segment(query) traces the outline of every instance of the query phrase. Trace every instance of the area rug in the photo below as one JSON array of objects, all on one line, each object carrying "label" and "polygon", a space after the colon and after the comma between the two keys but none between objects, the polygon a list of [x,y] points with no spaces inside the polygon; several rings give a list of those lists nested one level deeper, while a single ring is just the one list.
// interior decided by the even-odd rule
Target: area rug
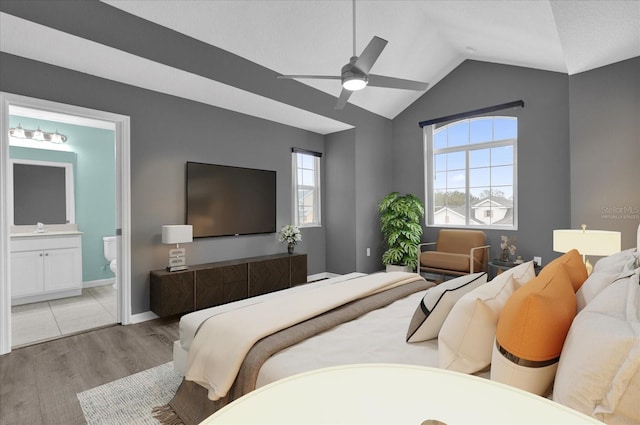
[{"label": "area rug", "polygon": [[182,376],[173,369],[173,361],[160,366],[146,370],[77,394],[82,409],[88,425],[152,424],[157,425],[158,421],[151,414],[153,408],[166,404],[171,400],[182,380]]}]

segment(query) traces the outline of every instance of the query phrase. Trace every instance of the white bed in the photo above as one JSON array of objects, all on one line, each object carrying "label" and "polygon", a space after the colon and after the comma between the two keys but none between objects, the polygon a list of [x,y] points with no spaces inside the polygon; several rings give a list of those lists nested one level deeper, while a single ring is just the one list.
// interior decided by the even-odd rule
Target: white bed
[{"label": "white bed", "polygon": [[[425,289],[403,297],[384,307],[373,310],[357,318],[338,325],[329,330],[307,338],[279,351],[273,351],[256,373],[255,388],[261,387],[280,379],[311,370],[348,364],[379,363],[396,363],[439,368],[438,337],[423,342],[407,343],[407,331],[411,321],[426,293],[435,293]],[[311,293],[315,288],[332,287],[353,284],[352,279],[370,279],[360,272],[300,286],[288,290],[264,295],[189,314],[182,318],[180,324],[180,340],[174,343],[174,364],[177,371],[185,375],[189,350],[192,346],[196,333],[207,318],[265,302],[280,299],[292,293]],[[640,225],[638,231],[638,247],[603,260],[601,265],[615,263],[628,253],[636,256],[635,273],[639,274]],[[565,405],[594,416],[595,414],[566,401]],[[482,369],[477,375],[489,378],[491,373],[488,369]],[[624,418],[628,416],[613,413],[610,419]],[[187,389],[182,399],[188,399],[191,395]],[[208,413],[200,412],[205,418],[221,405]],[[634,397],[635,388],[626,397]],[[640,343],[640,339],[635,335],[635,344]],[[615,377],[606,386],[613,386]],[[640,385],[640,380],[634,379],[635,385]],[[204,395],[206,400],[206,390],[200,387]],[[169,407],[175,408],[170,402]],[[199,386],[190,382],[195,387]]]},{"label": "white bed", "polygon": [[[184,376],[186,371],[188,352],[198,330],[204,321],[212,316],[279,297],[283,295],[283,291],[278,291],[214,307],[194,312],[186,315],[181,318],[179,325],[179,333],[180,339],[174,342],[173,349],[174,369]],[[291,293],[309,290],[316,287],[320,287],[335,284],[366,275],[362,273],[350,273],[348,274],[303,285],[296,286],[287,290],[287,293]]]},{"label": "white bed", "polygon": [[392,303],[388,306],[366,314],[357,319],[335,327],[329,332],[325,332],[281,351],[268,359],[261,368],[256,386],[259,387],[291,375],[319,368],[348,364],[367,363],[399,363],[434,367],[438,367],[437,339],[411,344],[406,344],[406,331],[412,315],[424,294],[424,290]]}]

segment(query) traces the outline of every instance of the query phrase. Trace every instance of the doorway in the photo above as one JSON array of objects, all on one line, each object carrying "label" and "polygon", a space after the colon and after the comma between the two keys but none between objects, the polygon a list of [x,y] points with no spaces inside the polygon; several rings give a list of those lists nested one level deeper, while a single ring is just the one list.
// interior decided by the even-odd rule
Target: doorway
[{"label": "doorway", "polygon": [[[93,302],[105,309],[110,309],[117,323],[127,324],[131,322],[130,301],[130,270],[129,141],[129,117],[115,114],[0,92],[0,137],[1,141],[0,162],[2,169],[0,176],[0,197],[3,207],[0,212],[0,278],[0,355],[11,351],[12,344],[11,305],[18,303],[42,307],[54,314],[53,305],[59,306],[79,300],[86,303]],[[30,226],[14,226],[13,205],[13,176],[11,162],[9,130],[12,115],[29,116],[74,125],[110,129],[114,159],[115,177],[112,194],[115,199],[115,212],[109,236],[115,236],[115,263],[109,264],[106,259],[96,260],[96,251],[103,255],[101,235],[98,248],[95,224],[85,226],[92,236],[90,244],[92,248],[87,251],[93,259],[93,263],[89,268],[91,272],[79,279],[88,286],[60,291],[44,291],[47,295],[31,292],[26,295],[13,293],[11,285],[12,267],[20,267],[10,251],[18,245],[31,242],[35,239],[25,232],[26,237],[15,236],[18,231],[31,230]],[[59,231],[66,234],[84,230],[68,222],[50,225],[50,234],[37,235],[45,240]],[[73,333],[73,323],[67,321],[65,333]],[[102,261],[102,270],[95,270],[95,261]],[[116,306],[110,307],[109,297],[115,298]],[[47,300],[53,293],[59,300]],[[100,326],[100,319],[96,316],[95,326]],[[106,286],[109,278],[116,281]],[[34,226],[34,233],[43,230]],[[69,257],[71,250],[64,247]],[[74,295],[70,298],[61,298],[65,295]],[[73,159],[73,154],[66,156]],[[44,257],[49,252],[43,251]]]}]

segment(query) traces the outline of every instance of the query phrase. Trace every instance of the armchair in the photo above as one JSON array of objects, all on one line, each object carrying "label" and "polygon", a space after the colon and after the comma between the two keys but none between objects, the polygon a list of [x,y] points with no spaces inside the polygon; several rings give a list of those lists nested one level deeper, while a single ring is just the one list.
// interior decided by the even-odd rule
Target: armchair
[{"label": "armchair", "polygon": [[[460,276],[486,270],[486,266],[488,259],[488,252],[490,245],[485,245],[485,232],[478,230],[450,229],[441,229],[438,234],[437,242],[422,243],[418,245],[419,272],[428,272]],[[423,251],[423,247],[432,246],[435,250]]]}]

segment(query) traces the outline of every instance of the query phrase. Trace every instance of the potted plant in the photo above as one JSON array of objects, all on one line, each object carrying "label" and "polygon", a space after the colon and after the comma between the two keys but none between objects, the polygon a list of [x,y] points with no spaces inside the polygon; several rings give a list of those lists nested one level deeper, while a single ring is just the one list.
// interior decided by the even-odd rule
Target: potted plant
[{"label": "potted plant", "polygon": [[421,200],[412,194],[401,195],[397,192],[393,192],[383,197],[378,206],[381,228],[387,249],[382,256],[382,261],[387,267],[387,271],[397,266],[405,267],[408,272],[416,269],[418,262],[418,256],[417,252],[423,230],[419,220],[424,216],[424,206]]}]

